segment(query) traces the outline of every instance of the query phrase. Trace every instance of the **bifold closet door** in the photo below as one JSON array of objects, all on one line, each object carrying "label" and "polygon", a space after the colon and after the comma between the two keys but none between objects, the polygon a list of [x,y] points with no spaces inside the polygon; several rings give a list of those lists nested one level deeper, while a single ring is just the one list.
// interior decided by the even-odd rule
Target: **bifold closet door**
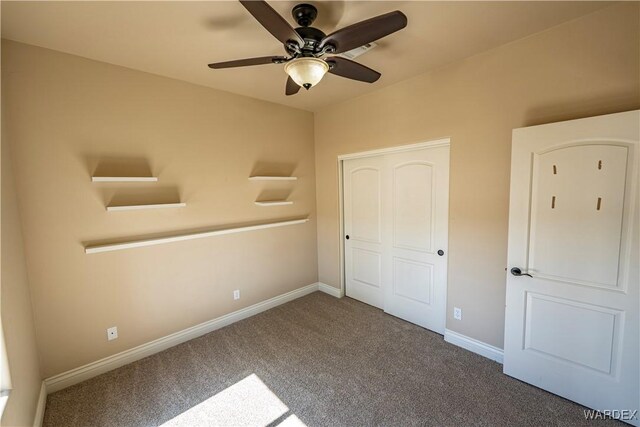
[{"label": "bifold closet door", "polygon": [[448,201],[449,179],[449,145],[433,147],[343,161],[344,205],[344,231],[346,295],[383,309],[388,313],[440,333],[444,333],[446,306]]}]

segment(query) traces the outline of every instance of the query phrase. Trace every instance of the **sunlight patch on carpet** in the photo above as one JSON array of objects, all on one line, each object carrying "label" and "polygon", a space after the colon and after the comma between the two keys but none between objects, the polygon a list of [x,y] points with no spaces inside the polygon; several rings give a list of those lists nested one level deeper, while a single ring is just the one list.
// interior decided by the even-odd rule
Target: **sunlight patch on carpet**
[{"label": "sunlight patch on carpet", "polygon": [[280,423],[277,427],[307,427],[296,415],[292,414]]},{"label": "sunlight patch on carpet", "polygon": [[[256,374],[251,375],[164,423],[162,427],[193,426],[231,426],[235,427],[244,426],[264,427],[272,423],[285,415],[290,410],[260,379]],[[283,420],[278,426],[287,427],[302,427],[306,425],[293,414]]]}]

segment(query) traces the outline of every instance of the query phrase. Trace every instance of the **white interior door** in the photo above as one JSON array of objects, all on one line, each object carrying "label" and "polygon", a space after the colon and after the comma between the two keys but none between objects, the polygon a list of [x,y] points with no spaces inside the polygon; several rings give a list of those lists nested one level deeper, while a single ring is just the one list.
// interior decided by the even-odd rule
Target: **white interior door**
[{"label": "white interior door", "polygon": [[449,167],[449,145],[439,145],[434,147],[348,160],[343,161],[345,241],[345,274],[347,295],[383,309],[388,313],[440,333],[444,333],[446,309]]},{"label": "white interior door", "polygon": [[[508,265],[532,276],[509,274],[507,279],[504,370],[507,374],[597,410],[637,410],[640,406],[639,230],[638,163],[640,132],[640,113],[636,111],[513,130],[509,234]],[[637,418],[626,421],[639,425]]]},{"label": "white interior door", "polygon": [[387,178],[384,157],[370,157],[345,161],[343,165],[343,184],[345,236],[345,271],[346,295],[379,308],[384,308],[382,286],[383,242],[382,194],[383,182]]}]

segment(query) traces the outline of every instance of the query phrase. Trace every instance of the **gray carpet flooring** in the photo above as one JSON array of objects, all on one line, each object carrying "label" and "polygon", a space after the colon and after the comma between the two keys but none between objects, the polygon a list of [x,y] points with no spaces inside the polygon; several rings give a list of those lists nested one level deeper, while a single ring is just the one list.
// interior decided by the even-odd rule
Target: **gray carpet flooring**
[{"label": "gray carpet flooring", "polygon": [[167,425],[360,426],[496,426],[587,425],[581,406],[503,375],[499,364],[445,342],[441,336],[386,314],[379,310],[348,298],[339,299],[317,292],[48,396],[44,420],[44,426],[154,426]]}]

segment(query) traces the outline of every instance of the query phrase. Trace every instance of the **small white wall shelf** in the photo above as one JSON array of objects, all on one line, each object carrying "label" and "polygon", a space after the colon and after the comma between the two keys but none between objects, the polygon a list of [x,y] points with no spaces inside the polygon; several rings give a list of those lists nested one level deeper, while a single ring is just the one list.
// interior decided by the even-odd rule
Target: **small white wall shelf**
[{"label": "small white wall shelf", "polygon": [[291,181],[299,179],[295,176],[252,176],[248,179],[254,181]]},{"label": "small white wall shelf", "polygon": [[255,201],[255,204],[261,206],[275,206],[288,205],[292,205],[294,201],[279,200],[275,200],[273,201]]},{"label": "small white wall shelf", "polygon": [[90,245],[85,247],[85,253],[89,254],[114,251],[148,246],[189,240],[216,236],[244,232],[292,225],[301,224],[308,222],[308,217],[303,219],[289,220],[249,226],[220,229],[208,231],[182,234],[178,235],[148,239],[136,240],[125,242],[111,244],[97,245]]},{"label": "small white wall shelf", "polygon": [[92,176],[92,182],[157,182],[159,178],[155,177],[135,177],[113,176]]},{"label": "small white wall shelf", "polygon": [[112,206],[107,206],[106,210],[111,212],[112,211],[141,210],[146,209],[153,209],[172,208],[185,207],[187,203],[166,203],[162,204],[156,204],[134,205]]}]

